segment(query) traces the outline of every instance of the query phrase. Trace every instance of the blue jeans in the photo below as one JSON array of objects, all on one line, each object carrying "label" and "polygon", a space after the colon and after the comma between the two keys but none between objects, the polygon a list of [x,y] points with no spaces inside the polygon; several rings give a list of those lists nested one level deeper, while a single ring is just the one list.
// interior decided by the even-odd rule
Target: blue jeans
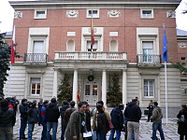
[{"label": "blue jeans", "polygon": [[25,130],[27,126],[27,120],[21,118],[21,120],[19,121],[21,121],[19,133],[19,140],[21,140],[21,138],[25,138]]},{"label": "blue jeans", "polygon": [[47,122],[43,122],[42,125],[43,127],[41,140],[47,140]]},{"label": "blue jeans", "polygon": [[104,132],[98,131],[96,132],[97,138],[97,140],[106,140],[106,134]]},{"label": "blue jeans", "polygon": [[112,128],[110,132],[111,132],[109,139],[109,140],[113,140],[114,138],[115,131],[116,131],[116,136],[116,140],[120,140],[121,132],[120,130],[116,130],[113,128]]},{"label": "blue jeans", "polygon": [[36,124],[32,123],[28,123],[28,140],[32,140],[32,133],[34,130],[34,125]]},{"label": "blue jeans", "polygon": [[56,140],[56,136],[58,124],[58,122],[47,122],[47,140],[50,140],[50,132],[52,128],[52,140]]},{"label": "blue jeans", "polygon": [[157,140],[156,131],[158,130],[159,131],[161,140],[165,140],[164,135],[164,133],[162,127],[162,122],[161,121],[159,122],[153,122],[152,127],[153,132],[152,133],[152,140]]}]

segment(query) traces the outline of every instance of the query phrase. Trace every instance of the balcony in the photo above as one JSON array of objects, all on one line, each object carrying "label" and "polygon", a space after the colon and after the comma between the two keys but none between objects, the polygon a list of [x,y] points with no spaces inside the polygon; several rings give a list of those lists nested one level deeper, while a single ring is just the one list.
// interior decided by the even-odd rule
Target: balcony
[{"label": "balcony", "polygon": [[47,54],[45,53],[27,53],[25,54],[24,55],[24,64],[27,65],[34,65],[39,66],[37,65],[46,66],[47,64]]},{"label": "balcony", "polygon": [[138,67],[143,67],[148,68],[151,67],[149,68],[156,67],[161,67],[161,59],[160,55],[148,55],[138,54],[137,57],[137,63]]},{"label": "balcony", "polygon": [[107,60],[111,61],[122,60],[124,61],[127,60],[127,53],[123,52],[55,52],[55,61],[70,60]]}]

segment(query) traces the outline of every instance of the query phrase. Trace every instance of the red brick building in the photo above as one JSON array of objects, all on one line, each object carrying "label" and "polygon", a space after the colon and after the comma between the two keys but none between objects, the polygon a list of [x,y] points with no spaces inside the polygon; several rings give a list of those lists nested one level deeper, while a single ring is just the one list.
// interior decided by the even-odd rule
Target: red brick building
[{"label": "red brick building", "polygon": [[[115,1],[111,0],[104,1],[90,0],[76,0],[71,1],[67,0],[41,0],[39,1],[24,1],[10,2],[11,6],[15,9],[15,16],[14,20],[16,41],[16,50],[23,57],[16,60],[16,64],[12,65],[9,78],[5,88],[5,95],[15,95],[19,98],[37,99],[41,98],[48,99],[58,94],[58,86],[66,73],[71,77],[71,83],[73,90],[73,100],[77,101],[77,94],[80,93],[81,100],[87,100],[91,105],[95,105],[96,101],[101,100],[106,104],[107,98],[107,93],[112,82],[112,75],[115,73],[119,75],[119,81],[122,94],[122,103],[126,104],[130,100],[135,97],[139,97],[141,108],[147,107],[150,100],[158,101],[161,107],[164,107],[165,103],[164,68],[161,61],[163,26],[165,24],[168,42],[168,50],[169,62],[167,63],[168,79],[168,99],[169,113],[172,117],[178,109],[181,103],[186,103],[187,96],[183,96],[183,92],[181,89],[180,72],[172,66],[171,62],[177,62],[178,58],[176,54],[178,51],[176,33],[175,10],[180,1],[174,0],[160,0],[156,1],[152,0],[119,0]],[[95,43],[91,49],[91,26],[93,22]],[[87,78],[91,75],[93,79]]]}]

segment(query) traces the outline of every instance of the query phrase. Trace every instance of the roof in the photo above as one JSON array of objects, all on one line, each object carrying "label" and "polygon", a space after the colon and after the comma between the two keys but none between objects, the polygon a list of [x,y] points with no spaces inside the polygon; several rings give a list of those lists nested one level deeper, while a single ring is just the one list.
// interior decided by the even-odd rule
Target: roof
[{"label": "roof", "polygon": [[52,6],[69,5],[78,5],[76,6],[85,5],[103,5],[105,6],[110,5],[127,6],[133,6],[131,5],[137,6],[141,5],[148,6],[146,5],[157,6],[161,6],[161,7],[165,5],[169,6],[168,5],[176,7],[178,6],[181,0],[38,0],[28,1],[24,0],[26,1],[11,1],[9,2],[11,6],[13,6],[15,8],[24,8],[24,6],[43,6],[48,5]]}]

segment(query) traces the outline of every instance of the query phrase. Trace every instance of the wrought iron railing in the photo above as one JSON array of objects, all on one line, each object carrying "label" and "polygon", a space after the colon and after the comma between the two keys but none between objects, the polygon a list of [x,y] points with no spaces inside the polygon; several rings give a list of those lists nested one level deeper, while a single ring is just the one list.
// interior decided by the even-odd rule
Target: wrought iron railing
[{"label": "wrought iron railing", "polygon": [[127,53],[123,52],[55,52],[55,60],[68,60],[66,59],[71,60],[127,60]]},{"label": "wrought iron railing", "polygon": [[24,62],[27,63],[47,63],[47,54],[45,53],[26,53],[24,56]]},{"label": "wrought iron railing", "polygon": [[160,55],[150,55],[138,54],[137,57],[137,64],[140,65],[146,64],[155,65],[160,65],[161,61],[161,59]]}]

